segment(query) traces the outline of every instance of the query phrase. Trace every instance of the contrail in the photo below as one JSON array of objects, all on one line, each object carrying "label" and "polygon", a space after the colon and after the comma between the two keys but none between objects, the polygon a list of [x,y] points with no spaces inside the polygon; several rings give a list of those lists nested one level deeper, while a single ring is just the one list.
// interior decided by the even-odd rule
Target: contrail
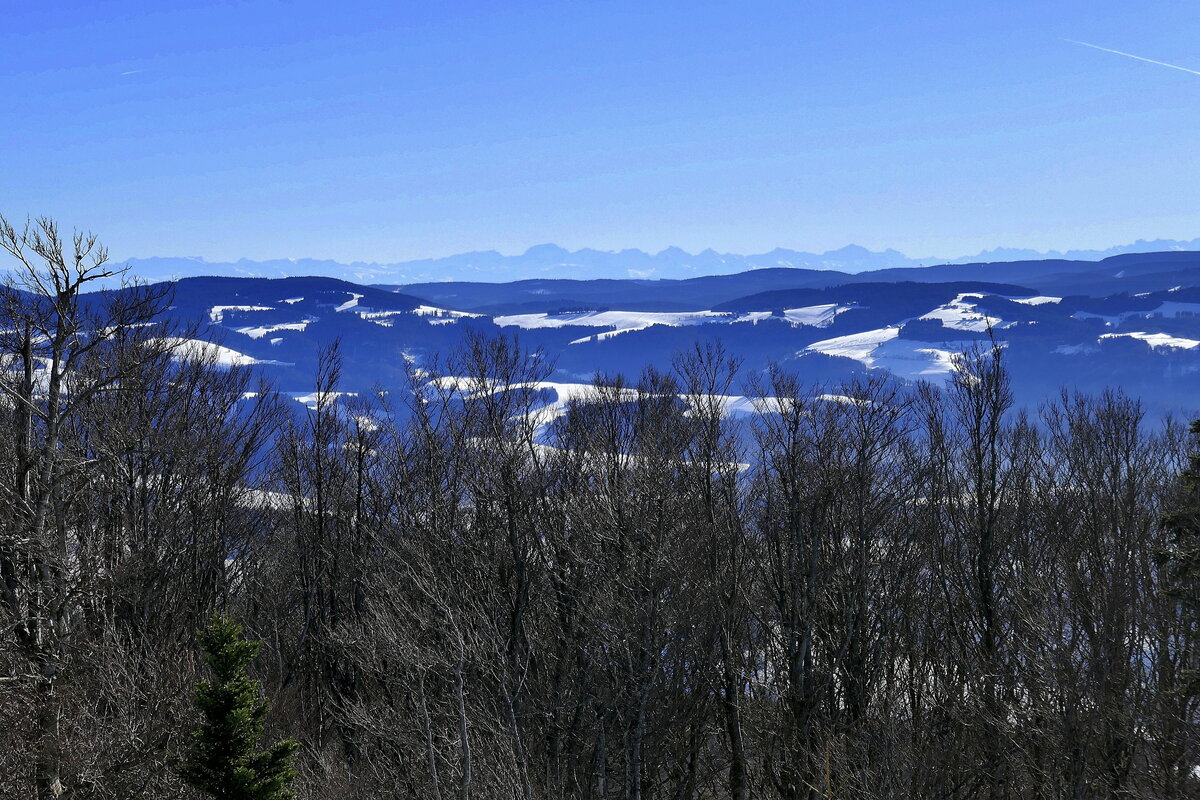
[{"label": "contrail", "polygon": [[1199,71],[1176,65],[1143,57],[1081,41],[1068,39],[1064,39],[1064,41],[1127,57],[1141,61],[1166,67],[1182,71],[1196,75],[1200,75]]}]

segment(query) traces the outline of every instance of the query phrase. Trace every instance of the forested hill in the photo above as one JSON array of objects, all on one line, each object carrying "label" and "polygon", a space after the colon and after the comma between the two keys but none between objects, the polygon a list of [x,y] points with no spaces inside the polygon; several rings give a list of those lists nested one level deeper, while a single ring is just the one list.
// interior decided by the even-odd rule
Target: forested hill
[{"label": "forested hill", "polygon": [[448,282],[397,287],[362,286],[331,278],[187,278],[176,283],[171,317],[199,322],[199,337],[221,342],[227,360],[257,364],[285,392],[305,396],[312,392],[317,353],[340,340],[346,391],[396,390],[407,384],[406,371],[452,350],[471,335],[515,335],[530,349],[541,349],[552,366],[545,380],[560,385],[587,384],[597,372],[636,375],[647,367],[668,368],[674,354],[699,342],[719,341],[742,362],[742,378],[760,375],[774,362],[810,381],[833,385],[855,376],[885,372],[905,381],[945,382],[952,373],[952,355],[992,335],[1007,348],[1018,403],[1032,408],[1064,386],[1096,391],[1117,384],[1156,412],[1195,410],[1200,362],[1200,253],[1172,252],[1115,256],[1100,262],[1062,260],[955,265],[849,274],[799,269],[771,269],[683,280],[541,280],[494,284]]}]

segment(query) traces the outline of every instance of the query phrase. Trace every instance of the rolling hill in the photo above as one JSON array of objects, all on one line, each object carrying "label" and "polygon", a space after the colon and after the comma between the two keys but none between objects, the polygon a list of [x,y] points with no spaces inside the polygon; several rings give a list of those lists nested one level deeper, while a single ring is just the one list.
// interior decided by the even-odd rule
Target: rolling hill
[{"label": "rolling hill", "polygon": [[327,277],[253,278],[189,278],[177,281],[171,315],[198,323],[203,336],[257,364],[282,390],[298,395],[311,391],[318,350],[336,340],[341,343],[346,389],[363,392],[376,385],[392,391],[404,385],[406,371],[460,345],[468,335],[515,335],[526,348],[540,349],[553,365],[553,380],[563,385],[589,382],[597,372],[635,374],[647,366],[668,367],[673,354],[700,341],[720,340],[740,361],[747,377],[777,363],[814,382],[832,384],[880,369],[906,381],[946,379],[953,369],[953,354],[992,335],[1006,347],[1018,400],[1031,406],[1062,387],[1096,390],[1113,384],[1141,397],[1149,408],[1192,410],[1200,383],[1200,252],[1122,254],[1098,262],[1045,260],[880,270],[857,274],[780,267],[678,280],[530,280],[505,283],[451,282],[390,286],[364,285]]}]

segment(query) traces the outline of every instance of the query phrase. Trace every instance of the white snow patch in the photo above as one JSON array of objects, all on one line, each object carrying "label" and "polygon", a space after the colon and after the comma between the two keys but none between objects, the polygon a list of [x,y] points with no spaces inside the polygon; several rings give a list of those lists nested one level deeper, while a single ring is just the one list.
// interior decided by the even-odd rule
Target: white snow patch
[{"label": "white snow patch", "polygon": [[478,318],[483,316],[482,314],[446,309],[434,306],[424,305],[419,305],[410,312],[420,316],[426,316],[454,320],[466,318]]},{"label": "white snow patch", "polygon": [[393,327],[392,317],[402,314],[409,313],[405,311],[359,311],[358,316],[362,319],[374,323],[383,327]]},{"label": "white snow patch", "polygon": [[1200,345],[1200,341],[1177,337],[1162,333],[1131,332],[1127,333],[1101,334],[1100,339],[1112,339],[1124,337],[1137,339],[1145,342],[1153,349],[1161,348],[1184,349],[1193,349]]},{"label": "white snow patch", "polygon": [[291,398],[307,407],[311,410],[316,410],[320,402],[327,402],[335,400],[343,396],[356,397],[358,393],[350,392],[312,392],[310,393],[287,393]]},{"label": "white snow patch", "polygon": [[212,360],[217,366],[226,368],[236,366],[243,366],[259,364],[277,364],[281,362],[260,360],[227,347],[206,341],[173,337],[165,337],[159,340],[176,347],[175,357],[179,359]]},{"label": "white snow patch", "polygon": [[747,322],[753,324],[769,319],[773,317],[773,312],[769,311],[755,311],[753,312],[746,312],[742,314],[737,318],[736,322]]},{"label": "white snow patch", "polygon": [[[564,415],[572,401],[585,402],[607,397],[612,390],[586,383],[543,381],[504,385],[499,383],[483,384],[478,379],[447,376],[431,381],[430,385],[442,390],[461,393],[464,399],[503,390],[517,390],[524,389],[541,392],[553,391],[553,398],[531,409],[531,415],[538,425],[545,425]],[[777,412],[781,408],[778,398],[755,398],[739,395],[709,395],[704,398],[716,403],[722,416],[736,416]],[[620,400],[631,403],[639,398],[639,392],[635,387],[623,387],[620,391]],[[678,398],[689,405],[688,414],[695,413],[696,398],[680,394]]]},{"label": "white snow patch", "polygon": [[995,329],[1002,323],[1001,319],[988,316],[978,311],[975,303],[966,302],[968,298],[979,299],[983,296],[977,293],[961,293],[953,300],[920,317],[923,320],[940,320],[944,327],[956,330],[979,332],[987,331],[989,325]]},{"label": "white snow patch", "polygon": [[576,345],[594,341],[600,341],[611,338],[616,335],[636,330],[640,330],[642,328],[629,328],[625,329],[620,329],[587,336],[574,339],[569,342],[570,345]]},{"label": "white snow patch", "polygon": [[359,311],[359,317],[385,327],[393,327],[391,318],[403,314],[414,314],[425,318],[429,324],[438,325],[455,323],[461,319],[482,317],[482,314],[458,311],[431,306],[423,305],[410,310],[373,311],[367,310]]},{"label": "white snow patch", "polygon": [[359,302],[364,295],[362,294],[350,292],[352,298],[335,307],[335,312],[342,312],[357,307]]},{"label": "white snow patch", "polygon": [[380,429],[380,425],[376,420],[369,416],[359,415],[355,415],[353,419],[359,428],[364,431],[374,431]]},{"label": "white snow patch", "polygon": [[284,299],[278,302],[291,305],[303,301],[305,297],[297,297],[293,298]]},{"label": "white snow patch", "polygon": [[230,311],[263,311],[274,310],[273,306],[245,305],[220,305],[210,308],[210,321],[215,324],[222,323],[225,312]]},{"label": "white snow patch", "polygon": [[283,323],[259,326],[250,326],[233,329],[237,332],[248,336],[253,339],[261,338],[271,333],[288,330],[293,331],[304,331],[308,325],[315,319],[307,319],[299,322],[289,323]]},{"label": "white snow patch", "polygon": [[1049,304],[1056,304],[1061,302],[1062,297],[1046,296],[1036,296],[1025,298],[1007,298],[1017,303],[1034,306]]},{"label": "white snow patch", "polygon": [[935,378],[947,378],[955,369],[953,357],[963,349],[970,346],[970,342],[954,342],[942,343],[938,346],[933,346],[928,343],[895,339],[885,343],[873,353],[875,367],[884,369],[899,377],[909,380],[921,380]]},{"label": "white snow patch", "polygon": [[[500,327],[514,326],[523,328],[604,327],[612,330],[575,339],[571,344],[602,340],[626,333],[645,329],[657,325],[678,327],[713,323],[722,324],[751,323],[756,324],[773,316],[771,311],[754,311],[739,314],[706,310],[689,312],[660,312],[602,311],[560,314],[539,313],[535,314],[501,315],[492,319]],[[831,325],[837,315],[855,306],[827,304],[786,310],[782,314],[794,326],[800,325],[823,327]]]},{"label": "white snow patch", "polygon": [[679,312],[593,311],[588,312],[565,314],[540,313],[496,316],[492,320],[500,327],[516,326],[525,329],[581,326],[588,327],[610,327],[625,331],[639,330],[655,325],[677,326],[702,324],[714,318],[729,316],[723,313],[710,311]]},{"label": "white snow patch", "polygon": [[899,334],[900,327],[888,327],[824,340],[808,345],[804,350],[854,359],[869,367],[874,364],[873,354],[883,343],[896,338]]},{"label": "white snow patch", "polygon": [[783,407],[779,397],[750,397],[742,395],[702,395],[698,398],[693,396],[679,395],[680,399],[684,401],[689,407],[686,413],[690,416],[700,412],[713,409],[713,405],[701,405],[713,403],[723,417],[757,415],[768,413],[779,413]]},{"label": "white snow patch", "polygon": [[831,402],[839,404],[860,406],[866,404],[871,404],[869,400],[852,398],[845,395],[824,393],[817,396],[816,399],[825,402]]},{"label": "white snow patch", "polygon": [[291,494],[259,489],[246,489],[239,494],[239,505],[243,507],[276,511],[281,511],[294,508],[298,505],[304,508],[311,508],[313,504],[311,498],[299,498]]},{"label": "white snow patch", "polygon": [[803,325],[817,327],[827,327],[832,325],[837,315],[854,307],[835,304],[822,304],[813,306],[784,310],[783,314],[786,319],[794,325]]},{"label": "white snow patch", "polygon": [[954,356],[973,345],[971,341],[951,341],[934,344],[898,338],[899,327],[889,327],[822,341],[808,346],[805,350],[854,359],[869,368],[883,369],[903,379],[918,380],[949,376],[955,369]]},{"label": "white snow patch", "polygon": [[[545,381],[520,383],[506,385],[498,382],[483,383],[476,378],[445,376],[430,382],[430,386],[440,390],[460,393],[464,399],[506,390],[510,391],[524,389],[535,391],[552,390],[555,398],[530,410],[531,416],[539,426],[548,424],[565,414],[568,406],[572,401],[600,397],[602,392],[591,383],[572,383]],[[637,391],[631,388],[624,388],[621,392],[621,399],[631,401],[637,399]]]}]

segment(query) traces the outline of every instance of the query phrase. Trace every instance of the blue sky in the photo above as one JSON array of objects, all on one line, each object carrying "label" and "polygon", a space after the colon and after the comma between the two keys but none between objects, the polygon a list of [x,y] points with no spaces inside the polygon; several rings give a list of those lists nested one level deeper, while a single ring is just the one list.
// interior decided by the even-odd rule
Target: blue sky
[{"label": "blue sky", "polygon": [[957,256],[996,246],[1047,248],[1102,247],[1143,238],[1200,236],[1200,76],[1065,42],[1073,38],[1200,71],[1200,14],[1184,2],[602,2],[47,2],[6,4],[0,35],[0,211],[12,217],[44,213],[99,233],[117,256],[198,255],[210,259],[306,257],[387,262],[478,249],[514,252],[547,240],[569,247],[763,251],[779,246],[818,251],[853,243],[925,255]]}]

